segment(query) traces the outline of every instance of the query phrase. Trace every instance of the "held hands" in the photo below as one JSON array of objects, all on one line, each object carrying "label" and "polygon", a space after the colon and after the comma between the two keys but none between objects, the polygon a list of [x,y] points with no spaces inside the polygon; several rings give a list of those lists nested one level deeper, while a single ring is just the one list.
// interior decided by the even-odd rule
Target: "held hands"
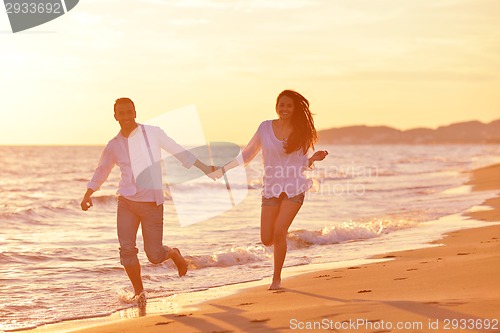
[{"label": "held hands", "polygon": [[[221,177],[222,175],[221,171],[217,170],[220,168],[214,166],[210,166],[197,159],[194,164],[194,166],[201,170],[203,173],[213,180],[215,180]],[[220,175],[218,178],[219,173],[220,171]]]},{"label": "held hands", "polygon": [[214,166],[211,167],[215,170],[208,175],[208,176],[214,180],[220,179],[224,174],[223,169],[222,167]]},{"label": "held hands", "polygon": [[223,176],[222,168],[217,166],[205,166],[202,170],[208,177],[215,181]]}]

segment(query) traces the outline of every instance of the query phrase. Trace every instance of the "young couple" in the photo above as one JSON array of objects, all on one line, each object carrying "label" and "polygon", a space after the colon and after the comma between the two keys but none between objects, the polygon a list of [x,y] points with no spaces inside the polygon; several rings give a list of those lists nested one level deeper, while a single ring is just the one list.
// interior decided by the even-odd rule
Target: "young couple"
[{"label": "young couple", "polygon": [[[117,228],[120,247],[120,260],[132,284],[139,307],[146,307],[146,298],[142,281],[140,264],[137,256],[136,237],[139,226],[141,225],[145,252],[150,262],[155,264],[172,259],[178,269],[179,277],[186,274],[188,265],[178,249],[163,245],[163,204],[164,200],[161,179],[161,168],[147,168],[161,160],[161,149],[173,154],[186,168],[195,166],[212,179],[220,178],[223,173],[239,165],[237,158],[221,168],[206,165],[174,141],[161,128],[136,123],[136,112],[134,104],[129,98],[121,98],[115,101],[114,116],[120,126],[120,132],[107,144],[102,153],[96,169],[81,203],[81,208],[86,212],[92,205],[91,195],[105,182],[114,166],[118,164],[121,174],[118,191]],[[327,155],[328,151],[318,151],[308,158],[308,149],[313,149],[317,136],[312,115],[309,109],[309,102],[300,94],[291,90],[285,90],[279,94],[275,105],[278,119],[263,121],[254,136],[242,151],[242,162],[246,165],[262,150],[264,169],[261,216],[261,240],[264,245],[274,247],[274,272],[270,290],[275,290],[281,288],[281,273],[287,250],[286,237],[291,224],[302,205],[306,191],[310,188],[310,181],[304,175],[304,171],[316,161],[322,161]],[[149,170],[149,182],[137,182],[137,174],[144,169]]]}]

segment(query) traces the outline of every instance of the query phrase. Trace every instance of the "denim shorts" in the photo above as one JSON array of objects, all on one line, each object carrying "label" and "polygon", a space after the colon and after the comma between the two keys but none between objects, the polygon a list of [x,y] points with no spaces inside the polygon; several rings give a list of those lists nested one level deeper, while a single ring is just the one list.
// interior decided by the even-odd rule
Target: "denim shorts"
[{"label": "denim shorts", "polygon": [[282,192],[278,198],[277,197],[273,197],[269,198],[262,197],[262,206],[272,206],[276,207],[281,205],[281,202],[286,200],[298,203],[302,205],[304,201],[305,196],[304,192],[297,195],[289,198],[285,192]]}]

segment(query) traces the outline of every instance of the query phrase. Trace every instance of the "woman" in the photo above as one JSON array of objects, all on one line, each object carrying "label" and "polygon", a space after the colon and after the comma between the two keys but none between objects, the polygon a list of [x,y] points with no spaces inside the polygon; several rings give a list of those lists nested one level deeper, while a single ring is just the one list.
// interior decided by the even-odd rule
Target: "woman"
[{"label": "woman", "polygon": [[[264,166],[263,189],[261,215],[261,240],[264,245],[274,247],[274,271],[272,283],[268,290],[276,290],[281,288],[281,273],[287,250],[286,238],[290,225],[303,204],[305,193],[311,186],[311,180],[305,177],[304,172],[316,161],[321,161],[328,155],[328,151],[318,151],[308,158],[307,151],[314,148],[317,137],[313,119],[308,100],[298,93],[291,90],[285,90],[277,96],[276,109],[278,119],[263,121],[249,143],[244,149],[241,156],[246,166],[257,154],[261,149]],[[240,158],[225,165],[222,169],[223,173],[239,165]]]}]

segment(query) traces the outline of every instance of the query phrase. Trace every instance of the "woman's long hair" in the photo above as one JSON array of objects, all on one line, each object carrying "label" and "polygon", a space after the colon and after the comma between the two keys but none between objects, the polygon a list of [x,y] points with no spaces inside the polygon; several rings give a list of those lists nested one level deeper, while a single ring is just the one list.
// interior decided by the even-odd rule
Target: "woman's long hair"
[{"label": "woman's long hair", "polygon": [[314,124],[313,115],[309,109],[309,101],[299,93],[292,90],[283,90],[278,96],[276,102],[276,109],[278,105],[279,100],[282,96],[286,96],[292,99],[294,103],[294,110],[291,121],[292,121],[293,130],[288,139],[284,147],[287,154],[289,154],[295,151],[302,149],[304,156],[310,148],[314,149],[314,145],[317,140],[317,133]]}]

